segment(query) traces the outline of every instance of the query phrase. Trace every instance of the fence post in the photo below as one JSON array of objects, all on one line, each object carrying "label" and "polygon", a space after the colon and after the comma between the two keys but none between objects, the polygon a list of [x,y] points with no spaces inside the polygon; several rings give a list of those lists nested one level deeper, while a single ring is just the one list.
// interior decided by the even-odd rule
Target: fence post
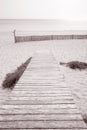
[{"label": "fence post", "polygon": [[13,31],[14,37],[14,41],[16,44],[16,34],[15,36],[16,30]]}]

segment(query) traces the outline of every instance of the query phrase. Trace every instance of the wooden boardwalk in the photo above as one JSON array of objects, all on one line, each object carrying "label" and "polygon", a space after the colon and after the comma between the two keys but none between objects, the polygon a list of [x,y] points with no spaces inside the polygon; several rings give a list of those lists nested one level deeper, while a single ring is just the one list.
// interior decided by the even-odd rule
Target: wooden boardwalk
[{"label": "wooden boardwalk", "polygon": [[64,76],[61,74],[60,69],[56,61],[51,52],[47,52],[43,53],[39,52],[32,58],[31,62],[15,87],[12,91],[7,93],[8,96],[3,101],[1,106],[0,107],[0,130],[20,130],[26,130],[28,129],[33,130],[31,129],[38,130],[46,130],[44,129],[50,130],[54,129],[61,130],[87,130],[86,124],[84,122],[78,109],[77,108],[72,95],[70,88],[65,84],[64,80]]}]

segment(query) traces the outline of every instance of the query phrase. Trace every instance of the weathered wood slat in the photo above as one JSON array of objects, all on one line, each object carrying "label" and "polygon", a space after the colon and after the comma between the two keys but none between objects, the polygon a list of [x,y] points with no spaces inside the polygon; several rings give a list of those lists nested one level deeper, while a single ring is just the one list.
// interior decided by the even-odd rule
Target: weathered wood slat
[{"label": "weathered wood slat", "polygon": [[57,99],[51,100],[46,99],[48,100],[42,100],[38,99],[40,100],[6,100],[4,103],[8,102],[6,103],[8,104],[12,104],[16,105],[14,104],[25,105],[36,105],[37,104],[39,105],[42,104],[40,105],[44,104],[42,105],[46,104],[44,105],[53,104],[74,104],[74,101],[70,100],[55,100]]},{"label": "weathered wood slat", "polygon": [[64,91],[65,90],[66,91],[70,91],[69,88],[63,87],[57,88],[59,87],[54,87],[54,88],[50,86],[49,88],[49,86],[47,87],[42,86],[38,87],[38,86],[35,87],[31,86],[33,87],[29,86],[25,86],[27,87],[22,86],[20,90],[20,86],[16,86],[18,87],[14,90],[16,91],[20,91],[24,90],[22,91],[31,90],[29,91],[33,90],[37,90],[35,91],[40,90],[45,90],[45,89],[49,90],[50,89],[59,91],[57,90],[61,91],[59,90]]},{"label": "weathered wood slat", "polygon": [[8,109],[13,108],[21,108],[30,109],[28,108],[33,109],[42,109],[44,106],[45,110],[46,108],[49,109],[77,109],[76,105],[74,104],[60,104],[52,105],[54,104],[50,105],[37,105],[39,104],[35,105],[9,105],[5,104],[3,105],[2,105],[0,109],[5,109],[5,108],[7,109],[10,108]]},{"label": "weathered wood slat", "polygon": [[[67,93],[67,90],[64,94],[64,92],[62,93],[60,92],[56,93],[55,91],[51,92],[49,91],[45,93],[45,91],[42,92],[41,90],[41,94],[39,90],[38,92],[36,91],[35,93],[35,90],[30,92],[26,92],[30,90],[25,91],[21,91],[19,92],[19,89],[18,91],[14,90],[16,91],[12,92],[13,93],[9,95],[13,95],[17,94],[17,97],[19,93],[20,93],[20,96],[24,96],[22,95],[26,96],[31,95],[36,95],[36,96],[40,94],[43,98],[44,95],[49,95],[47,96],[51,95],[56,96],[54,95],[62,96],[66,95],[64,96],[70,96],[71,93]],[[2,95],[3,95],[3,94],[2,93]]]},{"label": "weathered wood slat", "polygon": [[26,128],[24,129],[29,128],[34,128],[35,130],[35,128],[39,129],[44,128],[42,129],[46,128],[50,129],[49,128],[53,129],[51,128],[56,129],[54,128],[58,129],[56,128],[62,129],[60,128],[65,129],[63,128],[68,129],[74,128],[72,129],[76,128],[79,129],[86,128],[86,126],[83,121],[13,121],[15,122],[9,121],[10,122],[6,121],[8,122],[0,122],[0,129],[5,128],[21,128],[19,129]]},{"label": "weathered wood slat", "polygon": [[[9,128],[10,129],[6,128],[2,128],[2,130],[21,130],[18,128],[11,128],[13,129]],[[34,129],[28,128],[24,129],[23,127],[22,130],[38,130],[38,128],[34,128],[36,129],[32,128]],[[74,130],[83,130],[87,130],[86,128],[81,128],[83,129],[79,128],[80,129],[74,128]],[[47,128],[42,129],[41,127],[41,130],[53,130],[53,127],[52,129],[50,128],[51,129]],[[65,130],[65,127],[64,129],[56,128],[54,129],[57,130]],[[73,130],[72,128],[70,129],[67,128],[67,130]],[[39,129],[40,129],[40,128],[39,127]]]},{"label": "weathered wood slat", "polygon": [[[57,94],[53,93],[30,93],[23,95],[25,94],[20,94],[20,96],[18,92],[18,94],[12,93],[8,95],[10,95],[11,96],[7,98],[9,99],[11,97],[18,97],[16,98],[21,97],[60,97],[61,99],[61,95],[62,96],[66,98],[68,95],[70,98],[71,94],[59,94],[55,93]],[[0,94],[0,99],[4,99],[2,98],[6,96],[5,94]]]},{"label": "weathered wood slat", "polygon": [[25,96],[19,97],[21,96],[18,97],[14,96],[16,97],[13,96],[12,98],[12,96],[7,99],[8,100],[20,100],[18,101],[23,100],[28,100],[28,101],[33,99],[34,100],[39,100],[37,99],[44,100],[48,100],[46,99],[50,100],[48,99],[53,100],[53,99],[65,101],[66,100],[71,100],[69,101],[73,100],[73,97],[69,96],[59,96],[58,98],[58,95],[54,96],[50,95],[52,96],[46,95],[48,96],[38,96],[40,95],[33,97],[35,96],[31,96],[31,94],[29,98],[28,96],[24,97]]},{"label": "weathered wood slat", "polygon": [[[18,128],[11,128],[13,129],[9,128],[10,129],[6,128],[2,128],[2,130],[21,130]],[[29,128],[25,128],[27,129],[23,128],[21,129],[24,130],[38,130],[38,128],[31,128],[33,129]],[[74,128],[74,130],[87,130],[86,128]],[[52,129],[50,128],[51,129],[47,128],[42,129],[41,127],[41,130],[53,130],[53,127]],[[60,128],[62,129],[59,128],[55,128],[55,130],[65,130],[65,127],[64,129]],[[70,129],[66,128],[68,129],[66,130],[73,130],[73,128],[68,128]],[[39,127],[39,129],[40,129],[40,128]]]},{"label": "weathered wood slat", "polygon": [[9,115],[2,114],[4,115],[0,115],[0,121],[6,121],[4,122],[9,121],[19,121],[22,120],[20,121],[24,120],[22,121],[26,120],[24,121],[29,120],[31,121],[36,120],[37,121],[44,120],[42,121],[46,120],[44,121],[49,120],[53,121],[54,120],[59,121],[63,120],[61,121],[77,121],[82,120],[82,118],[79,114],[75,114],[73,113],[71,114],[58,114],[60,115],[56,114],[37,114],[39,115],[35,114],[30,114],[32,115],[28,114],[12,114],[14,115],[10,114],[11,115],[7,114]]},{"label": "weathered wood slat", "polygon": [[[5,108],[7,109],[3,108],[5,109],[0,109],[0,114],[11,114],[9,113],[13,114],[58,114],[56,115],[61,114],[63,115],[68,114],[66,115],[71,114],[80,114],[78,111],[78,109],[68,109],[70,110],[66,109],[61,109],[63,108],[59,109],[54,109],[56,108],[52,109],[51,107],[49,111],[49,109],[45,109],[44,106],[43,104],[43,109],[35,109],[33,108],[29,109],[31,108],[25,109],[27,108],[24,109],[20,108],[16,108],[12,109],[9,107],[7,107],[11,109],[9,109]],[[19,106],[20,106],[20,105],[19,104]],[[38,116],[39,115],[37,115],[37,116]]]}]

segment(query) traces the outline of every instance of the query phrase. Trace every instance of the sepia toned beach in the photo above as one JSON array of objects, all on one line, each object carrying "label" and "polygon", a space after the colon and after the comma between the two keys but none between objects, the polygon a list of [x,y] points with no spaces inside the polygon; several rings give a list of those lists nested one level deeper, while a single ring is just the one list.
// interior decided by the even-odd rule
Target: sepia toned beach
[{"label": "sepia toned beach", "polygon": [[0,0],[0,130],[87,130],[87,0],[25,0]]},{"label": "sepia toned beach", "polygon": [[[1,97],[4,101],[6,97],[7,99],[6,93],[8,93],[8,90],[6,90],[6,91],[2,89],[2,83],[6,76],[6,74],[10,73],[17,69],[17,67],[21,65],[23,63],[30,57],[36,56],[35,55],[35,53],[40,52],[44,52],[50,51],[55,59],[59,67],[59,69],[63,76],[62,79],[67,86],[68,86],[71,91],[75,102],[81,114],[84,119],[87,119],[87,70],[73,70],[67,67],[63,66],[60,65],[60,62],[64,62],[77,61],[86,62],[87,64],[87,40],[85,39],[62,40],[34,41],[25,42],[15,43],[14,40],[14,36],[13,32],[15,28],[18,33],[18,31],[24,33],[29,33],[29,35],[38,34],[60,34],[61,32],[65,34],[67,31],[62,29],[62,28],[58,30],[54,30],[59,27],[55,26],[55,23],[53,24],[52,21],[50,23],[50,27],[49,25],[47,25],[47,20],[45,25],[45,23],[39,22],[38,27],[37,24],[35,25],[35,21],[32,25],[32,22],[25,24],[23,20],[21,23],[23,24],[19,24],[20,22],[18,21],[16,25],[16,23],[9,20],[10,21],[9,24],[3,22],[3,25],[1,21],[0,22],[1,22],[0,26],[2,27],[0,31],[0,94],[1,95],[1,93],[4,93],[5,95],[3,98],[0,96]],[[79,30],[77,32],[81,33],[82,34],[86,34],[86,28],[84,26],[85,30],[85,31],[80,29],[78,25]],[[68,33],[73,32],[71,33],[76,33],[77,28],[76,30],[69,30]],[[46,24],[49,28],[46,30]],[[37,27],[36,28],[36,30],[33,26],[33,25]],[[30,29],[29,30],[29,25],[32,28]],[[51,25],[52,24],[54,25],[54,27],[52,26]],[[67,28],[65,24],[65,29]],[[2,105],[2,103],[1,99],[0,99],[1,103]],[[70,28],[68,25],[68,29]],[[13,22],[13,26],[12,24]]]}]

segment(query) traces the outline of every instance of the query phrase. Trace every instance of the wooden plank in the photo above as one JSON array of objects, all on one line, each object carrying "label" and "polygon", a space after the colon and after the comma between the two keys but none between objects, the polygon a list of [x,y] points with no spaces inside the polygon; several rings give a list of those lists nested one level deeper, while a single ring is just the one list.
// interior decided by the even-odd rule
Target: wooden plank
[{"label": "wooden plank", "polygon": [[[0,114],[4,114],[2,115],[6,114],[58,114],[56,115],[62,114],[63,115],[68,114],[66,115],[71,114],[80,114],[78,111],[78,109],[61,109],[63,108],[59,109],[57,109],[53,108],[55,109],[50,108],[50,110],[45,108],[44,109],[44,105],[43,105],[43,109],[38,108],[40,109],[34,109],[33,107],[28,109],[24,108],[26,109],[21,108],[17,108],[16,110],[16,108],[12,109],[9,107],[5,109],[6,108],[2,109],[0,107]],[[9,106],[10,106],[10,105],[9,104]],[[20,106],[20,105],[19,104],[19,106]],[[9,108],[11,109],[8,109]],[[38,116],[39,115],[37,115],[37,116]]]},{"label": "wooden plank", "polygon": [[54,94],[63,95],[61,94],[65,95],[63,94],[68,95],[70,95],[72,93],[68,91],[63,92],[65,91],[61,92],[63,91],[13,91],[12,93],[14,94],[27,95],[31,93],[32,94],[39,94],[39,93],[43,94],[47,93],[45,94]]},{"label": "wooden plank", "polygon": [[69,120],[74,121],[78,121],[82,120],[82,119],[81,115],[77,114],[58,114],[60,115],[56,114],[37,114],[39,115],[35,114],[30,115],[32,114],[12,114],[14,115],[10,114],[11,115],[7,114],[9,115],[4,114],[2,115],[0,115],[0,121],[5,121],[3,122],[10,121],[21,121],[19,120],[24,121],[29,120],[27,121],[31,120],[29,121],[35,121],[36,120],[37,121],[44,120],[42,121],[46,120],[44,121],[48,120],[53,121],[53,120],[62,121],[60,120],[65,121],[71,121]]},{"label": "wooden plank", "polygon": [[[2,130],[21,130],[18,128],[11,128],[13,129],[9,128],[10,129],[6,128],[2,128]],[[62,129],[58,128],[55,128],[55,130],[73,130],[73,129],[68,129],[67,127],[67,129],[63,128],[65,129],[60,128]],[[75,130],[87,130],[86,128],[81,128],[77,129],[79,128],[74,128],[74,129]],[[40,130],[40,127],[39,129],[37,128],[34,129],[33,127],[33,129],[29,128],[27,129],[26,127],[26,130]],[[53,130],[53,127],[52,129],[50,128],[51,129],[47,128],[42,129],[41,127],[41,130]],[[22,130],[25,130],[25,128],[22,128]]]},{"label": "wooden plank", "polygon": [[[19,96],[19,93],[15,94],[16,93],[10,93],[8,99],[11,97],[18,97],[16,98],[21,97],[61,97],[59,98],[64,97],[66,98],[67,96],[71,97],[71,94],[59,94],[55,93],[57,94],[53,93],[30,93],[23,95],[25,94],[20,94]],[[0,99],[4,99],[2,98],[7,96],[6,95],[2,93],[1,95],[0,93]]]},{"label": "wooden plank", "polygon": [[28,93],[32,92],[30,93],[35,92],[45,92],[49,93],[53,91],[53,93],[65,93],[63,92],[67,93],[71,93],[71,91],[69,90],[62,90],[64,89],[60,90],[56,89],[53,88],[53,89],[49,91],[49,89],[45,89],[44,88],[40,89],[32,89],[28,90],[30,89],[20,90],[14,90],[14,92],[26,93],[30,92]]},{"label": "wooden plank", "polygon": [[58,90],[63,91],[61,90],[65,91],[63,90],[67,91],[66,90],[70,91],[70,89],[65,87],[60,87],[59,88],[57,87],[46,86],[48,87],[41,86],[37,86],[33,87],[34,86],[30,87],[32,86],[24,86],[26,87],[23,86],[22,85],[20,90],[20,86],[16,86],[18,87],[13,90],[18,91],[25,91],[38,90],[47,90],[45,89],[49,90],[49,89],[53,90],[57,90],[58,92]]},{"label": "wooden plank", "polygon": [[4,101],[4,105],[5,103],[8,104],[12,104],[16,105],[14,104],[21,105],[36,105],[36,104],[40,105],[44,104],[42,105],[55,104],[75,104],[73,100],[68,100],[64,99],[60,100],[55,99],[45,100],[40,100],[40,97],[39,99],[35,99],[34,101],[34,99],[24,100],[8,100],[8,99]]},{"label": "wooden plank", "polygon": [[6,121],[8,122],[0,122],[0,129],[5,128],[13,128],[11,129],[16,128],[21,128],[19,129],[26,128],[24,129],[28,128],[26,129],[30,128],[33,129],[31,128],[38,129],[42,129],[43,127],[43,129],[47,128],[47,129],[51,128],[52,129],[56,128],[57,130],[57,128],[62,129],[60,128],[65,129],[71,129],[72,127],[72,129],[76,128],[79,129],[86,128],[86,126],[83,121],[12,121],[14,122],[10,121]]},{"label": "wooden plank", "polygon": [[[5,94],[0,94],[0,96],[2,98],[8,97],[6,98],[7,99],[7,98],[9,99],[10,97],[30,97],[30,96],[40,96],[40,97],[47,96],[47,95],[52,97],[52,96],[55,96],[56,95],[56,96],[64,96],[65,97],[65,96],[71,96],[71,94],[68,94],[66,93],[66,94],[64,93],[64,94],[61,93],[61,94],[59,93],[59,94],[56,93],[56,94],[55,93],[26,93],[26,94],[22,94],[20,93],[20,96],[19,93],[16,93],[16,94],[13,92],[9,94],[9,96],[6,96]],[[53,95],[51,96],[51,95]]]},{"label": "wooden plank", "polygon": [[[30,86],[35,86],[35,87],[38,86],[38,87],[41,86],[42,87],[43,86],[52,87],[50,86],[59,87],[61,86],[61,88],[65,86],[62,86],[58,84],[53,84],[55,85],[51,84],[47,84],[43,85],[45,84],[38,84],[40,83],[37,84],[36,82],[36,86],[35,84],[35,83],[31,83],[32,84],[28,83],[17,83],[17,86],[22,86],[20,87],[25,86],[23,87]],[[16,88],[17,88],[17,87],[16,86]]]},{"label": "wooden plank", "polygon": [[[18,128],[11,128],[13,129],[9,128],[10,129],[6,128],[2,128],[2,130],[21,130]],[[22,128],[22,130],[40,130],[40,127],[39,129],[37,128],[33,129],[35,128],[31,129],[31,128],[26,129],[28,128],[24,129],[26,128]],[[55,130],[73,130],[72,128],[70,129],[66,128],[68,129],[63,128],[65,129],[60,128],[62,129],[58,128],[55,128]],[[81,128],[77,129],[79,128],[74,128],[74,130],[83,130],[87,130],[86,128]],[[42,129],[41,127],[41,130],[53,130],[53,127],[52,129],[50,128],[46,128]]]},{"label": "wooden plank", "polygon": [[43,109],[44,106],[44,109],[77,109],[76,105],[74,104],[60,104],[52,105],[54,104],[48,105],[37,105],[39,104],[35,105],[11,105],[3,104],[1,107],[1,109],[5,109],[16,108],[21,108],[30,109],[28,108],[33,109]]},{"label": "wooden plank", "polygon": [[8,97],[7,101],[8,99],[11,100],[20,100],[18,101],[23,100],[32,100],[33,98],[33,100],[37,99],[35,100],[39,99],[43,100],[42,99],[44,100],[45,98],[45,100],[48,99],[52,100],[50,99],[61,100],[65,101],[66,100],[71,100],[69,101],[73,100],[73,97],[69,96],[64,96],[66,97],[62,96],[57,97],[59,96],[58,95],[54,96],[51,95],[51,96],[46,95],[48,96],[41,96],[37,95],[39,96],[33,96],[27,97],[29,96],[23,97],[25,96],[19,97],[21,96],[17,97],[18,96],[12,97],[14,96]]}]

